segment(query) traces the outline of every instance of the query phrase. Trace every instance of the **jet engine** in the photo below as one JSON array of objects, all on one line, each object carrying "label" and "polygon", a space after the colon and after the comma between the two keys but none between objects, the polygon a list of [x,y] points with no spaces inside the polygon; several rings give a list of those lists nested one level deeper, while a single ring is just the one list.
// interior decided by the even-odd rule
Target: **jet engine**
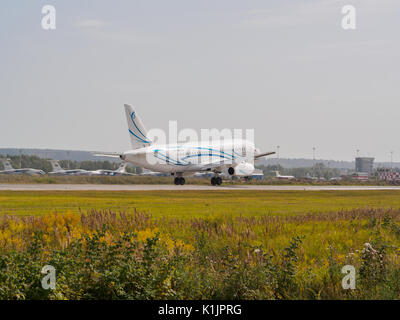
[{"label": "jet engine", "polygon": [[253,164],[246,162],[242,162],[234,167],[230,167],[228,168],[228,172],[230,175],[241,176],[251,176],[253,173],[255,169]]}]

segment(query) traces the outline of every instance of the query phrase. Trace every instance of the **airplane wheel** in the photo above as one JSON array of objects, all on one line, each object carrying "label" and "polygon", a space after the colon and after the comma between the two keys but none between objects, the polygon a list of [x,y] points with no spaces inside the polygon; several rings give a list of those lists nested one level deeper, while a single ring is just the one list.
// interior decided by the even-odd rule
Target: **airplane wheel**
[{"label": "airplane wheel", "polygon": [[184,185],[185,183],[185,179],[182,177],[176,177],[174,180],[175,185]]},{"label": "airplane wheel", "polygon": [[215,181],[216,179],[216,184],[219,185],[223,184],[222,183],[222,178],[220,177],[216,177]]},{"label": "airplane wheel", "polygon": [[214,187],[216,185],[216,181],[215,177],[212,177],[211,179],[211,183]]}]

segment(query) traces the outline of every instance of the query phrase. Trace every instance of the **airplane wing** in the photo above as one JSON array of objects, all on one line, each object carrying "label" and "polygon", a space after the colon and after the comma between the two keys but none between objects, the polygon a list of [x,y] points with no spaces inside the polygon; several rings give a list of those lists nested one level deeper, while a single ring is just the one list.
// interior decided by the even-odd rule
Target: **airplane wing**
[{"label": "airplane wing", "polygon": [[100,157],[105,157],[120,158],[121,154],[116,152],[93,152],[92,155]]},{"label": "airplane wing", "polygon": [[254,155],[254,159],[256,159],[266,156],[271,155],[277,153],[275,152],[263,152],[265,153],[256,154]]}]

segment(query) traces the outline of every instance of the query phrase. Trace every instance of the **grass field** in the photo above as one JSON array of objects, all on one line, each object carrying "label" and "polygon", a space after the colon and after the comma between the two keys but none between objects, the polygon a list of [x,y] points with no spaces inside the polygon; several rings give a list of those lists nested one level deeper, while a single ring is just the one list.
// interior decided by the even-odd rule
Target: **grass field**
[{"label": "grass field", "polygon": [[65,191],[0,191],[0,214],[35,215],[52,213],[79,212],[85,212],[92,209],[133,212],[135,210],[152,214],[156,218],[162,217],[171,218],[192,218],[196,217],[211,218],[217,218],[221,216],[229,216],[298,215],[322,212],[335,212],[341,210],[349,210],[359,208],[400,208],[400,191],[260,191],[231,191],[220,190],[216,191]]},{"label": "grass field", "polygon": [[[400,191],[219,191],[162,191],[102,192],[92,191],[44,192],[0,192],[0,298],[89,299],[93,298],[130,299],[351,299],[400,299]],[[55,265],[61,280],[57,290],[49,292],[26,283],[40,283],[40,267],[45,264]],[[343,290],[341,268],[347,264],[354,265],[357,271],[357,290]]]}]

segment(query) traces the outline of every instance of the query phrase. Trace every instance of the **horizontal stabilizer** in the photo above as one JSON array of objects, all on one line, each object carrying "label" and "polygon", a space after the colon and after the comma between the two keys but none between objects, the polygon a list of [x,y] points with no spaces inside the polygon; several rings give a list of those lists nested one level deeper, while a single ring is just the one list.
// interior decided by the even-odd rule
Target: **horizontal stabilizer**
[{"label": "horizontal stabilizer", "polygon": [[94,156],[103,157],[121,158],[121,154],[116,152],[96,152],[91,154]]},{"label": "horizontal stabilizer", "polygon": [[257,154],[254,155],[254,159],[256,159],[270,155],[277,153],[275,152],[267,152],[263,153]]}]

